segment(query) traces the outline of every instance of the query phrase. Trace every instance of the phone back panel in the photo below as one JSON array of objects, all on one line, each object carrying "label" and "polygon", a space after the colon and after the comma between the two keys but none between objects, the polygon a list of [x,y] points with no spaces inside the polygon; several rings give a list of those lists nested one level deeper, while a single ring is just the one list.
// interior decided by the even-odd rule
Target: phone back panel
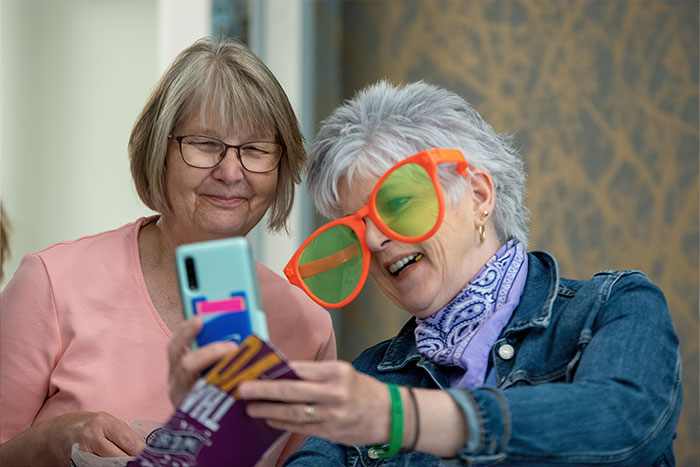
[{"label": "phone back panel", "polygon": [[188,319],[196,314],[201,316],[204,326],[196,340],[196,346],[202,346],[210,342],[222,340],[231,340],[239,343],[252,332],[265,341],[269,340],[265,316],[262,308],[255,265],[249,244],[243,236],[224,239],[183,245],[176,249],[176,261],[182,302],[185,315]]}]

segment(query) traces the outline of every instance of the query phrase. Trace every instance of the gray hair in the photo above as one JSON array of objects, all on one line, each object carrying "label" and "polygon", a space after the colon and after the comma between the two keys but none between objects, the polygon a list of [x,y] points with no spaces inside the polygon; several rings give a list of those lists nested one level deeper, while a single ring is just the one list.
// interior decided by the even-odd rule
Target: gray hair
[{"label": "gray hair", "polygon": [[[351,184],[354,177],[372,176],[379,177],[397,162],[417,152],[431,148],[460,149],[471,167],[486,170],[494,181],[496,195],[492,221],[499,240],[503,243],[515,238],[527,246],[528,235],[527,212],[523,199],[526,177],[522,160],[512,145],[512,136],[497,134],[469,103],[456,94],[435,85],[419,82],[396,86],[383,80],[365,88],[339,107],[323,122],[309,152],[308,190],[319,211],[328,218],[342,217],[338,189],[341,179]],[[469,180],[459,175],[452,164],[441,164],[438,169],[440,181],[448,203],[458,202]]]},{"label": "gray hair", "polygon": [[168,148],[168,137],[179,124],[198,115],[204,125],[208,115],[213,115],[222,127],[271,133],[285,149],[279,167],[277,190],[268,215],[268,228],[273,231],[284,229],[294,199],[294,185],[299,183],[306,163],[306,154],[298,121],[283,89],[269,69],[244,45],[227,38],[205,38],[197,41],[178,55],[157,84],[134,126],[128,145],[132,177],[141,200],[150,208],[164,214],[170,213],[167,194],[165,161]]}]

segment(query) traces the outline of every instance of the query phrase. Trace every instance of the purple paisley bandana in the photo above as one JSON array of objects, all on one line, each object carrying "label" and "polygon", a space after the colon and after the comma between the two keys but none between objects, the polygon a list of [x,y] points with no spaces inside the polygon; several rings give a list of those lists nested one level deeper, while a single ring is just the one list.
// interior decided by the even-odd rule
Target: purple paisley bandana
[{"label": "purple paisley bandana", "polygon": [[465,369],[465,374],[453,382],[453,386],[468,388],[478,387],[484,384],[490,350],[518,304],[526,281],[527,273],[527,256],[521,243],[513,239],[501,247],[496,253],[456,296],[444,307],[426,319],[415,318],[417,325],[415,332],[417,347],[420,353],[439,365],[459,367]]}]

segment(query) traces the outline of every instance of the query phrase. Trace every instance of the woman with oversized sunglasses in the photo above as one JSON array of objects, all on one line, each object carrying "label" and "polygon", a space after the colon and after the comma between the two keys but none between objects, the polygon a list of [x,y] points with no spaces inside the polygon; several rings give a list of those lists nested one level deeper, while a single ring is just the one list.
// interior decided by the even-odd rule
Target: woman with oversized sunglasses
[{"label": "woman with oversized sunglasses", "polygon": [[[309,190],[320,212],[335,220],[319,228],[301,245],[284,270],[289,279],[323,307],[340,308],[353,300],[370,274],[382,293],[412,316],[395,337],[365,350],[351,365],[343,362],[293,362],[302,381],[258,381],[241,383],[239,397],[254,400],[246,410],[277,428],[313,435],[286,463],[293,466],[380,465],[384,466],[491,465],[672,465],[674,432],[681,406],[678,342],[662,292],[638,271],[605,271],[584,282],[560,278],[555,257],[545,252],[526,253],[527,221],[523,198],[525,179],[522,161],[506,137],[497,134],[463,98],[438,87],[419,82],[396,88],[383,82],[364,89],[324,121],[310,153]],[[172,387],[174,394],[183,394],[187,387]]]}]

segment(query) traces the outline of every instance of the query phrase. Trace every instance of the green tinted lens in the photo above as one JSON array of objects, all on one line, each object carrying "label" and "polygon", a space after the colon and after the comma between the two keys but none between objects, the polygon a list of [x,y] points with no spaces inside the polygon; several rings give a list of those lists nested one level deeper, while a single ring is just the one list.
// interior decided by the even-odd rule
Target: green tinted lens
[{"label": "green tinted lens", "polygon": [[299,262],[299,272],[303,281],[312,293],[318,298],[328,303],[334,304],[342,302],[353,292],[361,278],[363,265],[361,244],[356,234],[350,227],[343,225],[338,225],[323,232],[313,239],[301,254]]},{"label": "green tinted lens", "polygon": [[436,189],[429,175],[424,168],[416,164],[406,164],[393,171],[385,180],[378,191],[376,199],[376,208],[380,218],[393,232],[406,237],[420,237],[432,229],[437,221],[439,212],[439,204]]}]

